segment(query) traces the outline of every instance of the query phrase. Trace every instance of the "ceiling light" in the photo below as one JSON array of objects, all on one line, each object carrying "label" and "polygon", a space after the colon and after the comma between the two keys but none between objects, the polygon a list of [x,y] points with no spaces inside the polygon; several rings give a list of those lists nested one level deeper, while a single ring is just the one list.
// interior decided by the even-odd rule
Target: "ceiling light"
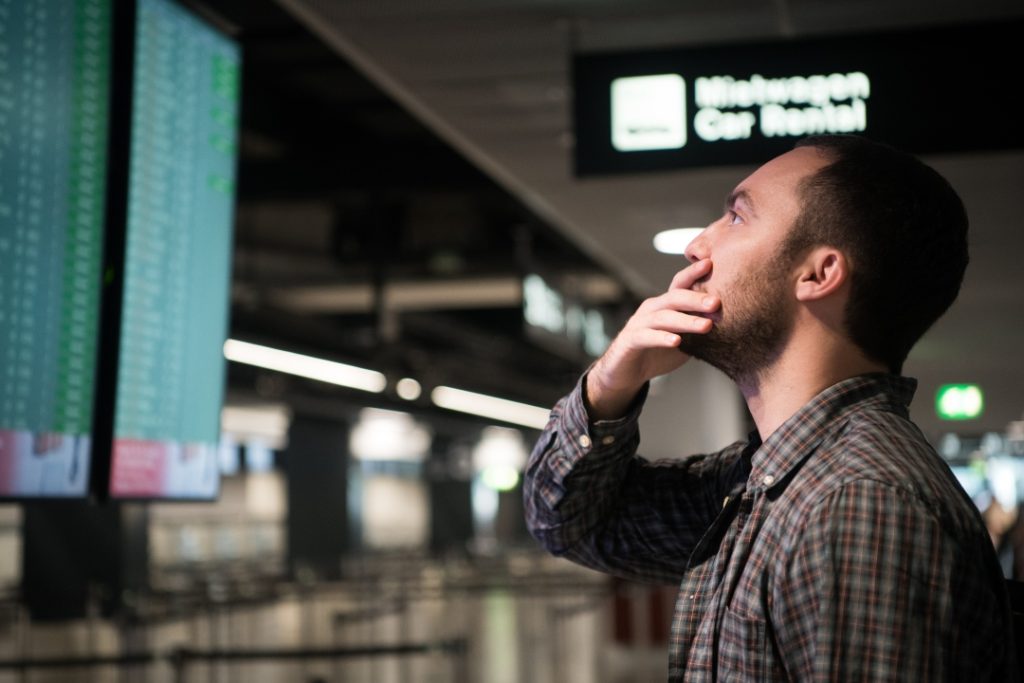
[{"label": "ceiling light", "polygon": [[341,363],[290,352],[228,338],[224,345],[224,356],[230,361],[264,368],[355,389],[376,393],[382,392],[386,385],[386,378],[382,373]]},{"label": "ceiling light", "polygon": [[692,240],[702,232],[703,228],[695,227],[690,228],[680,228],[667,230],[660,232],[653,237],[653,245],[658,252],[668,254],[684,254],[686,249]]},{"label": "ceiling light", "polygon": [[411,378],[402,378],[397,383],[395,388],[399,397],[406,400],[413,401],[419,398],[422,393],[422,388],[419,382]]},{"label": "ceiling light", "polygon": [[438,386],[431,393],[431,398],[434,404],[443,408],[489,418],[536,429],[543,429],[547,422],[550,413],[549,409],[444,386]]}]

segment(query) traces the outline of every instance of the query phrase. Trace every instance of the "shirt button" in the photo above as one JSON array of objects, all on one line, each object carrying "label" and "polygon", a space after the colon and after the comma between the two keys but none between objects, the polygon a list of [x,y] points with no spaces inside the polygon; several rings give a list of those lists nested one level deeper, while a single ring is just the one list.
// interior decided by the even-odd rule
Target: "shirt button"
[{"label": "shirt button", "polygon": [[608,435],[603,437],[601,441],[602,445],[612,445],[615,441],[615,435]]},{"label": "shirt button", "polygon": [[772,475],[767,475],[763,478],[762,483],[766,486],[770,486],[774,483],[775,479]]},{"label": "shirt button", "polygon": [[588,435],[584,434],[579,437],[579,444],[584,448],[589,448],[592,443],[591,439]]}]

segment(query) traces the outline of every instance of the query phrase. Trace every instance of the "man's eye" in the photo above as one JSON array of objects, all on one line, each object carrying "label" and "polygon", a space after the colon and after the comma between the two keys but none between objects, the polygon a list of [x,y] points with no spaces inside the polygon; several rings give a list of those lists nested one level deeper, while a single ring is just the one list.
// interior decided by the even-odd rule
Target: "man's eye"
[{"label": "man's eye", "polygon": [[735,225],[744,221],[737,213],[733,211],[728,211],[729,219],[729,225]]}]

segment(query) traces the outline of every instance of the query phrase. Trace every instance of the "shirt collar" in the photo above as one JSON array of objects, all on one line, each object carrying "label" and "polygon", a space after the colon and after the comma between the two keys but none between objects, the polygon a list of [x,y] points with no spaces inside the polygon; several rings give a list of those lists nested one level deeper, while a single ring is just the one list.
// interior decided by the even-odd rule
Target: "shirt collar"
[{"label": "shirt collar", "polygon": [[896,413],[905,418],[909,417],[908,407],[917,387],[916,379],[881,373],[872,373],[845,379],[822,391],[790,417],[762,443],[756,430],[750,434],[751,470],[748,487],[751,491],[766,490],[782,481],[815,451],[824,438],[835,431],[842,423],[846,415],[855,410],[874,408]]}]

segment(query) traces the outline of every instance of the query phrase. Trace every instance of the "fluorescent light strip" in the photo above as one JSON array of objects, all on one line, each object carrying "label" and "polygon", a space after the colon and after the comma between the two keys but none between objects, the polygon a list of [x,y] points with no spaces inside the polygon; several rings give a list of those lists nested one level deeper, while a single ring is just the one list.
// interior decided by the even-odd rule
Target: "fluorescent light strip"
[{"label": "fluorescent light strip", "polygon": [[382,393],[386,386],[386,378],[382,373],[341,363],[290,352],[228,338],[224,345],[224,355],[230,361],[250,365],[325,382],[349,388],[376,393]]},{"label": "fluorescent light strip", "polygon": [[667,230],[660,232],[653,237],[653,245],[658,252],[668,254],[685,254],[686,249],[691,241],[697,237],[705,228],[693,227],[691,228],[680,228]]},{"label": "fluorescent light strip", "polygon": [[550,410],[548,409],[477,393],[467,391],[445,386],[438,386],[431,393],[431,398],[434,404],[443,408],[537,429],[543,429],[548,421]]}]

